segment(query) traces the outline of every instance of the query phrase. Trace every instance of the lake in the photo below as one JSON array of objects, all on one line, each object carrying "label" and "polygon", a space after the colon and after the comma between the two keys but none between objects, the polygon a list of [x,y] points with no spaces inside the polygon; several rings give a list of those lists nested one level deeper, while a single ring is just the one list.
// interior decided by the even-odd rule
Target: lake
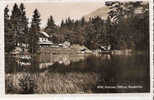
[{"label": "lake", "polygon": [[[36,84],[39,86],[38,89],[33,90],[34,93],[136,93],[149,92],[150,90],[150,73],[149,56],[146,55],[148,54],[141,54],[121,55],[101,54],[95,55],[75,54],[44,54],[46,53],[38,55],[34,55],[28,60],[23,59],[21,60],[17,57],[9,55],[6,55],[5,62],[6,79],[6,83],[7,85],[10,81],[14,82],[15,83],[11,85],[15,87],[15,89],[13,90],[8,90],[8,88],[6,84],[6,86],[7,93],[20,93],[21,86],[17,86],[19,82],[20,81],[16,81],[20,78],[23,78],[23,74],[27,73],[29,74],[25,74],[32,80],[34,80],[34,84]],[[25,65],[20,62],[26,62],[30,64]],[[17,92],[18,88],[20,90]]]}]

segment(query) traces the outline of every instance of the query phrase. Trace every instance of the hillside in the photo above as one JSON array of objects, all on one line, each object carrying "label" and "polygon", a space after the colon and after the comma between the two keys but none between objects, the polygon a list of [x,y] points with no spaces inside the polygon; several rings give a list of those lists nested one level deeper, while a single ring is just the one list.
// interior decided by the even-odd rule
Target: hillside
[{"label": "hillside", "polygon": [[109,8],[105,6],[100,8],[99,8],[92,12],[84,16],[85,20],[88,21],[90,17],[94,17],[98,16],[104,19],[108,18],[107,17],[107,14],[109,10]]}]

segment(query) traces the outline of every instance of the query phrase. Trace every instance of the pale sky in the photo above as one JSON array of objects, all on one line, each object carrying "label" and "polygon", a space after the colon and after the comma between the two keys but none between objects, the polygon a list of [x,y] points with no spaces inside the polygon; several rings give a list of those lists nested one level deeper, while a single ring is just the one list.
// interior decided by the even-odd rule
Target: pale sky
[{"label": "pale sky", "polygon": [[[45,27],[47,22],[47,18],[48,19],[50,15],[52,15],[54,19],[56,24],[60,24],[62,19],[65,19],[70,16],[72,20],[73,19],[79,19],[83,16],[88,14],[95,10],[104,6],[105,6],[103,2],[74,2],[75,3],[71,2],[63,3],[65,2],[61,3],[24,3],[26,10],[26,14],[29,19],[31,19],[31,18],[33,14],[33,12],[35,9],[36,7],[39,11],[41,16],[42,21],[41,22],[41,27]],[[12,10],[12,8],[14,4],[13,3],[11,3],[7,5],[10,7],[8,8]]]}]

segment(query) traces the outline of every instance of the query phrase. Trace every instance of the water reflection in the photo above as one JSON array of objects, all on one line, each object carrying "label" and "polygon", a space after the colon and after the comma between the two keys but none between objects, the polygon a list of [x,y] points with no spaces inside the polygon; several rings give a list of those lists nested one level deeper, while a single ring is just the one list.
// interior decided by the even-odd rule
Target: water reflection
[{"label": "water reflection", "polygon": [[[51,54],[41,54],[39,55],[39,59],[40,63],[39,61],[39,67],[40,69],[47,68],[52,65],[56,63],[65,65],[66,66],[67,66],[74,62],[78,62],[84,60],[89,56],[91,55],[86,54],[88,55],[82,54],[71,55],[69,54],[59,54],[61,55],[55,54],[57,55],[53,54],[55,55]],[[100,53],[99,55],[95,55],[96,57],[100,57],[102,61],[103,60],[107,60],[105,59],[110,60],[111,59],[111,55],[110,54],[106,54],[102,56]]]},{"label": "water reflection", "polygon": [[[22,66],[17,63],[17,57],[11,56],[6,56],[6,73],[11,73],[26,72],[38,73],[42,74],[42,72],[49,75],[50,77],[50,73],[59,73],[63,74],[72,73],[96,73],[96,85],[93,89],[93,92],[98,93],[103,93],[132,92],[149,92],[150,88],[149,81],[150,83],[149,64],[149,56],[145,55],[113,55],[107,54],[99,55],[101,54],[95,55],[86,55],[80,54],[76,55],[62,54],[58,55],[48,54],[44,54],[43,54],[32,56],[31,61],[30,60],[31,64],[30,66]],[[142,86],[142,88],[141,88],[135,89],[137,88],[131,89],[125,88],[125,86]],[[99,88],[103,86],[107,86],[112,88]],[[120,87],[124,87],[122,88],[115,88],[114,90],[114,86]]]}]

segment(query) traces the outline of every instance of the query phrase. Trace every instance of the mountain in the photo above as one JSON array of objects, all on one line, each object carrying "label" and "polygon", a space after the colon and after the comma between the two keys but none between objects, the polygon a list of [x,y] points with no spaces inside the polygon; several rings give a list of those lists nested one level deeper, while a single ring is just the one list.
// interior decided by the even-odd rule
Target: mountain
[{"label": "mountain", "polygon": [[108,18],[107,17],[107,12],[108,14],[109,8],[105,6],[100,8],[99,8],[92,12],[84,16],[85,20],[88,21],[91,16],[91,18],[94,17],[98,16],[104,19]]}]

